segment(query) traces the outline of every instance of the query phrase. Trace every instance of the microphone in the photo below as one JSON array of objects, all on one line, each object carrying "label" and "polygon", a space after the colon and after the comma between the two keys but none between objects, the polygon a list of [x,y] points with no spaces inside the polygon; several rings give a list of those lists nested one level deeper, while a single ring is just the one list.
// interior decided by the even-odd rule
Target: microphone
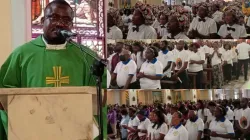
[{"label": "microphone", "polygon": [[59,29],[57,32],[59,36],[60,35],[66,38],[77,36],[77,33],[73,33],[73,32],[67,30],[63,30]]}]

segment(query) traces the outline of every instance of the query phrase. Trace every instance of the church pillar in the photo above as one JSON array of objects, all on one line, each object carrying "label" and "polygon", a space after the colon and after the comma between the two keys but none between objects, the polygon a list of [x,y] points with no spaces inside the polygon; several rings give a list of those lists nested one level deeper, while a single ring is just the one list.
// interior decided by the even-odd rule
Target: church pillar
[{"label": "church pillar", "polygon": [[2,65],[11,52],[12,50],[12,41],[11,36],[12,38],[12,32],[11,28],[12,24],[11,16],[11,1],[6,0],[2,0],[4,1],[1,1],[0,15],[1,19],[0,26],[1,35],[0,33],[0,44],[1,48],[0,55],[0,66]]},{"label": "church pillar", "polygon": [[162,94],[163,94],[162,98],[163,96],[163,101],[162,99],[163,103],[167,104],[171,104],[172,103],[171,98],[172,100],[171,91],[172,90],[167,89],[165,90],[163,90]]},{"label": "church pillar", "polygon": [[137,101],[137,97],[136,90],[130,89],[129,92],[129,105],[137,105],[138,104]]},{"label": "church pillar", "polygon": [[212,92],[209,90],[197,90],[197,99],[200,100],[211,100],[212,96]]},{"label": "church pillar", "polygon": [[31,40],[32,39],[31,36],[31,1],[23,0],[11,0],[11,13],[12,27],[11,25],[12,31],[12,48],[14,49],[23,44]]},{"label": "church pillar", "polygon": [[197,102],[197,90],[196,89],[192,89],[191,91],[192,99],[191,101]]}]

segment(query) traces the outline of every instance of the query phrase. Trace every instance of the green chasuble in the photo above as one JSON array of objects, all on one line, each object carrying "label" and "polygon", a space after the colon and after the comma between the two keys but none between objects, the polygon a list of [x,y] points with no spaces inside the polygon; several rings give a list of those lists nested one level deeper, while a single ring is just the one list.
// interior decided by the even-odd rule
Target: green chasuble
[{"label": "green chasuble", "polygon": [[[91,73],[91,66],[95,60],[92,57],[85,53],[82,53],[78,47],[73,46],[73,44],[69,43],[66,44],[66,49],[56,50],[47,50],[41,35],[35,39],[15,49],[7,59],[0,69],[0,88],[12,88],[45,87],[78,86],[95,86],[95,77]],[[106,88],[106,72],[103,76],[102,88]],[[87,52],[91,53],[96,56],[96,54],[90,48],[84,47]],[[106,129],[106,124],[104,124],[104,128]],[[1,125],[0,130],[1,132]]]},{"label": "green chasuble", "polygon": [[[74,46],[70,43],[66,43],[66,49],[58,50],[47,50],[41,35],[39,37],[21,46],[14,50],[2,66],[0,70],[0,87],[12,88],[29,87],[49,87],[72,86],[95,86],[95,77],[89,73],[91,73],[91,66],[95,60],[92,57],[85,53],[82,53],[80,49]],[[104,74],[103,79],[103,88],[106,88],[106,74]],[[86,51],[95,55],[96,55],[90,48],[84,47]]]}]

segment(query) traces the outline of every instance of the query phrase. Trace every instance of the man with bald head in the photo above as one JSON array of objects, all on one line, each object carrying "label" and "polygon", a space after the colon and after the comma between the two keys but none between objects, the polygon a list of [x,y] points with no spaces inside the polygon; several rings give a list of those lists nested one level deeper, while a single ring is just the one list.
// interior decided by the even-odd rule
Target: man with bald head
[{"label": "man with bald head", "polygon": [[[74,14],[73,10],[67,2],[63,0],[54,0],[46,6],[44,12],[44,16],[41,20],[43,27],[43,34],[35,39],[16,48],[10,55],[4,63],[0,69],[0,88],[20,88],[43,87],[84,86],[96,86],[95,77],[91,73],[91,66],[94,62],[94,58],[87,54],[86,52],[95,56],[97,55],[91,50],[87,46],[82,48],[86,51],[83,52],[77,47],[67,40],[58,33],[59,30],[66,30],[70,31],[73,26],[73,18]],[[103,88],[106,88],[106,78],[104,73],[103,78]],[[5,121],[0,122],[0,130],[2,124],[7,124],[7,120],[3,120]],[[0,100],[8,100],[1,97]],[[5,130],[9,130],[6,127]]]},{"label": "man with bald head", "polygon": [[236,123],[236,128],[241,132],[240,135],[241,133],[241,138],[243,138],[250,139],[250,108],[248,106],[248,99],[246,98],[242,98],[240,103],[241,107],[240,111],[239,109],[239,114],[240,114],[238,122],[236,119],[235,125]]},{"label": "man with bald head", "polygon": [[238,56],[238,60],[237,75],[236,79],[238,80],[240,75],[241,69],[242,71],[242,66],[244,66],[244,80],[247,81],[248,69],[248,65],[250,50],[250,45],[246,43],[246,40],[244,39],[240,39],[239,43],[236,48],[236,52]]},{"label": "man with bald head", "polygon": [[188,118],[187,122],[185,126],[188,132],[188,140],[201,140],[203,131],[204,129],[204,123],[202,119],[200,118],[198,118],[197,112],[193,110],[189,110],[189,115],[188,113],[189,120]]},{"label": "man with bald head", "polygon": [[188,53],[184,48],[185,44],[184,40],[180,40],[177,44],[177,46],[175,50],[174,51],[174,57],[173,61],[172,72],[174,72],[173,76],[172,74],[172,79],[178,81],[176,88],[179,89],[184,88],[182,89],[187,89],[189,88],[188,83],[188,73],[187,75],[188,58],[189,58]]},{"label": "man with bald head", "polygon": [[120,89],[135,89],[137,88],[136,83],[136,74],[137,66],[134,60],[131,59],[131,52],[127,50],[123,49],[120,55],[120,61],[116,66],[114,71],[112,75],[112,79],[111,81],[113,86],[117,85]]}]

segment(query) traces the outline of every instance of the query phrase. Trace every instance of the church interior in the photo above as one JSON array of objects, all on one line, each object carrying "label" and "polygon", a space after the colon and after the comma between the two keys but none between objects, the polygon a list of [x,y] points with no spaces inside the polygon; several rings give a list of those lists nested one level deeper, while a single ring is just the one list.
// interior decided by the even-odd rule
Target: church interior
[{"label": "church interior", "polygon": [[244,89],[206,89],[202,90],[196,89],[187,90],[185,89],[171,90],[167,89],[155,90],[141,90],[131,89],[129,90],[108,90],[108,95],[107,102],[108,106],[109,104],[113,105],[114,104],[123,105],[123,104],[131,106],[132,105],[136,105],[140,104],[145,105],[150,105],[155,103],[156,102],[164,104],[175,104],[179,101],[190,101],[197,102],[197,100],[203,100],[210,101],[214,100],[233,99],[240,99],[243,97],[249,98],[250,96],[250,90]]}]

